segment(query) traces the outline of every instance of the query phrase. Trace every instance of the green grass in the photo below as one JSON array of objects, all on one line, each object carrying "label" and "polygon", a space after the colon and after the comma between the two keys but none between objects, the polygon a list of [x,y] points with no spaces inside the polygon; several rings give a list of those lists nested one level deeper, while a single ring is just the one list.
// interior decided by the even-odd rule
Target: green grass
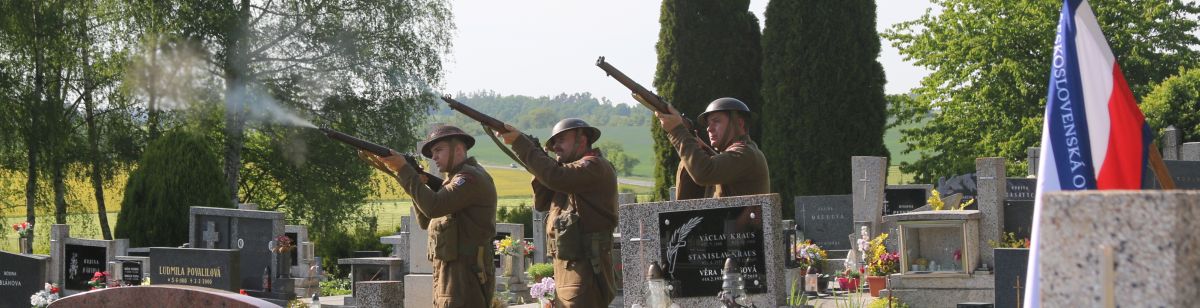
[{"label": "green grass", "polygon": [[[649,127],[612,127],[602,126],[598,128],[602,131],[601,137],[597,141],[614,141],[622,145],[627,153],[640,160],[639,164],[634,167],[632,174],[636,177],[642,177],[649,178],[653,176],[654,161],[651,159],[653,151],[652,147],[653,141],[650,136]],[[492,165],[507,166],[515,162],[502,152],[489,137],[482,135],[475,135],[476,145],[470,150],[470,154],[483,164]],[[544,143],[548,139],[550,128],[542,128],[523,131],[538,138]]]},{"label": "green grass", "polygon": [[900,141],[902,135],[900,130],[915,128],[925,125],[926,120],[919,123],[911,123],[897,126],[887,130],[884,136],[884,141],[885,147],[889,150],[891,157],[889,160],[889,164],[894,165],[898,165],[902,163],[911,163],[915,161],[919,158],[919,153],[915,152],[906,154],[902,152],[908,148],[908,147]]}]

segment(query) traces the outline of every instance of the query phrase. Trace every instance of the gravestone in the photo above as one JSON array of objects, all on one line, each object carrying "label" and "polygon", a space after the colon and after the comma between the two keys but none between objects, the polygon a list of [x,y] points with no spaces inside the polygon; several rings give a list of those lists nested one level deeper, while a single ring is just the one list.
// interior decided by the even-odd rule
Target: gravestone
[{"label": "gravestone", "polygon": [[[785,246],[781,222],[781,207],[778,194],[627,204],[620,207],[620,227],[622,252],[624,299],[623,305],[628,308],[635,304],[645,305],[646,269],[653,261],[662,264],[664,273],[670,278],[677,294],[673,301],[683,307],[696,307],[711,306],[720,287],[722,266],[726,257],[732,257],[739,262],[750,302],[760,307],[777,307],[783,304],[788,286],[784,285],[784,258]],[[714,283],[718,290],[712,291]]]},{"label": "gravestone", "polygon": [[[962,194],[962,200],[974,199],[978,193],[978,180],[975,173],[970,173],[947,178],[939,178],[936,188],[940,195],[944,197],[956,194]],[[973,204],[970,208],[975,208]]]},{"label": "gravestone", "polygon": [[1187,161],[1200,161],[1200,142],[1189,142],[1183,144],[1180,148],[1180,160]]},{"label": "gravestone", "polygon": [[117,261],[121,263],[121,269],[120,278],[124,285],[140,285],[143,280],[146,276],[143,266],[143,261]]},{"label": "gravestone", "polygon": [[[1164,162],[1167,168],[1168,172],[1174,180],[1177,189],[1200,189],[1200,161],[1165,160]],[[1143,182],[1145,189],[1158,189],[1161,187],[1153,171],[1149,171],[1144,174]]]},{"label": "gravestone", "polygon": [[1115,307],[1192,307],[1200,296],[1200,291],[1195,282],[1200,280],[1200,260],[1197,256],[1200,249],[1200,202],[1200,191],[1190,190],[1150,191],[1085,190],[1044,193],[1039,214],[1039,236],[1036,249],[1036,260],[1039,298],[1043,307],[1101,307],[1107,296]]},{"label": "gravestone", "polygon": [[1005,219],[1004,212],[1004,199],[1007,192],[1005,159],[998,157],[976,158],[976,170],[978,182],[978,194],[975,203],[983,216],[979,223],[978,243],[980,260],[980,264],[985,264],[990,268],[994,268],[992,249],[988,245],[989,241],[998,241],[1002,240]]},{"label": "gravestone", "polygon": [[264,270],[268,271],[272,281],[271,292],[282,293],[295,292],[286,279],[290,279],[290,262],[287,254],[274,254],[269,249],[270,242],[277,236],[285,233],[284,214],[280,212],[204,207],[192,206],[189,211],[189,237],[191,247],[213,249],[239,249],[239,272],[241,276],[237,277],[241,288],[249,290],[264,290],[264,282],[262,278]]},{"label": "gravestone", "polygon": [[883,221],[884,189],[886,185],[887,167],[887,157],[853,156],[851,160],[852,166],[852,189],[854,221],[862,221],[870,223],[870,228],[873,236],[881,232],[881,225]]},{"label": "gravestone", "polygon": [[[511,271],[512,275],[509,281],[503,281],[497,277],[496,281],[498,285],[504,284],[504,290],[510,290],[514,292],[524,289],[522,279],[524,276],[524,257],[522,254],[523,247],[517,246],[517,253],[514,261],[511,265],[512,267]],[[511,237],[514,242],[524,239],[524,224],[502,223],[497,223],[495,227],[496,231],[495,240],[501,240],[507,237]],[[495,275],[501,276],[505,270],[502,255],[494,254],[496,265]]]},{"label": "gravestone", "polygon": [[407,258],[401,258],[407,263],[408,273],[417,274],[428,274],[432,273],[432,264],[428,257],[428,243],[429,237],[428,230],[422,229],[418,224],[414,216],[405,216],[402,218],[408,232],[408,254]]},{"label": "gravestone", "polygon": [[883,215],[892,215],[905,213],[921,207],[925,205],[931,193],[932,185],[924,184],[914,184],[910,185],[889,185],[884,190],[884,204]]},{"label": "gravestone", "polygon": [[1038,172],[1038,167],[1040,163],[1040,147],[1028,147],[1027,150],[1027,160],[1028,166],[1027,173],[1030,175],[1036,176]]},{"label": "gravestone", "polygon": [[549,213],[535,210],[533,211],[532,234],[533,242],[536,249],[533,255],[533,263],[544,263],[549,262],[546,256],[546,247],[547,247],[545,227],[545,220]]},{"label": "gravestone", "polygon": [[1034,198],[1036,190],[1036,179],[1028,178],[1008,178],[1006,182],[1007,189],[1003,207],[1004,215],[1004,232],[1009,233],[1014,233],[1018,239],[1023,238],[1030,238],[1031,234],[1033,210],[1034,210]]},{"label": "gravestone", "polygon": [[87,284],[96,272],[105,271],[108,261],[116,261],[116,256],[123,254],[128,247],[128,240],[124,239],[112,240],[98,240],[74,238],[70,237],[70,225],[56,224],[51,226],[50,256],[51,260],[50,279],[62,287],[63,295],[71,295],[79,292],[91,290],[91,286]]},{"label": "gravestone", "polygon": [[0,306],[13,305],[17,307],[16,303],[28,304],[32,295],[44,289],[44,285],[49,281],[49,273],[48,269],[49,257],[40,255],[16,254],[0,251]]},{"label": "gravestone", "polygon": [[1162,137],[1162,158],[1165,160],[1179,160],[1180,132],[1173,126],[1169,126],[1164,129]]},{"label": "gravestone", "polygon": [[150,259],[153,267],[150,272],[151,283],[155,285],[168,284],[196,286],[236,292],[244,288],[243,283],[243,277],[257,277],[262,281],[261,270],[256,276],[254,271],[242,272],[241,251],[233,249],[178,248],[152,247]]},{"label": "gravestone", "polygon": [[794,200],[796,209],[795,213],[797,225],[803,237],[798,240],[810,239],[819,246],[827,250],[846,250],[851,249],[851,245],[846,235],[854,232],[853,227],[853,199],[851,195],[824,195],[822,196],[796,196]]},{"label": "gravestone", "polygon": [[994,284],[995,292],[995,307],[1006,308],[1014,308],[1018,307],[1020,302],[1023,298],[1026,281],[1025,279],[1028,262],[1029,249],[1007,248],[994,248],[995,262],[995,280]]}]

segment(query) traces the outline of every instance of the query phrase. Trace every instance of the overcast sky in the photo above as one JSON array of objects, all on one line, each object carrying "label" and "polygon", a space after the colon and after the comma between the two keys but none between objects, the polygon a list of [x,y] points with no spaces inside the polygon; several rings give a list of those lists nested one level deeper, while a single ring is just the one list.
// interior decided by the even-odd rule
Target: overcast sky
[{"label": "overcast sky", "polygon": [[[605,56],[606,60],[638,82],[651,89],[656,62],[655,46],[659,29],[658,18],[661,1],[637,0],[581,1],[577,0],[529,0],[507,1],[483,0],[451,0],[457,30],[453,50],[446,67],[445,89],[452,93],[491,89],[497,93],[539,96],[566,93],[589,92],[598,97],[606,97],[616,102],[633,104],[628,90],[606,76],[594,63],[598,56]],[[904,93],[918,85],[927,72],[904,61],[895,49],[885,40],[880,59],[887,75],[886,94]],[[878,1],[877,29],[881,31],[896,23],[919,17],[931,4],[926,0]],[[751,0],[750,9],[762,22],[767,0]]]}]

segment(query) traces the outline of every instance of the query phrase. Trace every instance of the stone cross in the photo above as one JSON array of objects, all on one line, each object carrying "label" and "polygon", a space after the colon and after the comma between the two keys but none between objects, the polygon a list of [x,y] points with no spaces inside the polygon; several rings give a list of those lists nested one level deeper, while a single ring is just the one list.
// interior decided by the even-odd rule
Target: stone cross
[{"label": "stone cross", "polygon": [[1179,131],[1173,126],[1168,126],[1163,132],[1162,144],[1161,145],[1163,160],[1179,160],[1179,150],[1180,140]]},{"label": "stone cross", "polygon": [[219,232],[216,232],[215,227],[215,222],[210,221],[206,223],[206,230],[202,232],[202,239],[206,244],[206,248],[216,248],[214,244],[218,241]]}]

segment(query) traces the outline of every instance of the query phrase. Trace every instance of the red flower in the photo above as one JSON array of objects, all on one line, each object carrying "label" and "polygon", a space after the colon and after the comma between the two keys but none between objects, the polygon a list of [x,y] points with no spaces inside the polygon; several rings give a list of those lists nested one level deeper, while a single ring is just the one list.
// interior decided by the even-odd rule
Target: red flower
[{"label": "red flower", "polygon": [[59,293],[60,289],[58,287],[54,286],[52,286],[50,290],[50,293],[55,294]]},{"label": "red flower", "polygon": [[239,289],[239,294],[243,295],[247,295],[246,291],[243,289]]}]

